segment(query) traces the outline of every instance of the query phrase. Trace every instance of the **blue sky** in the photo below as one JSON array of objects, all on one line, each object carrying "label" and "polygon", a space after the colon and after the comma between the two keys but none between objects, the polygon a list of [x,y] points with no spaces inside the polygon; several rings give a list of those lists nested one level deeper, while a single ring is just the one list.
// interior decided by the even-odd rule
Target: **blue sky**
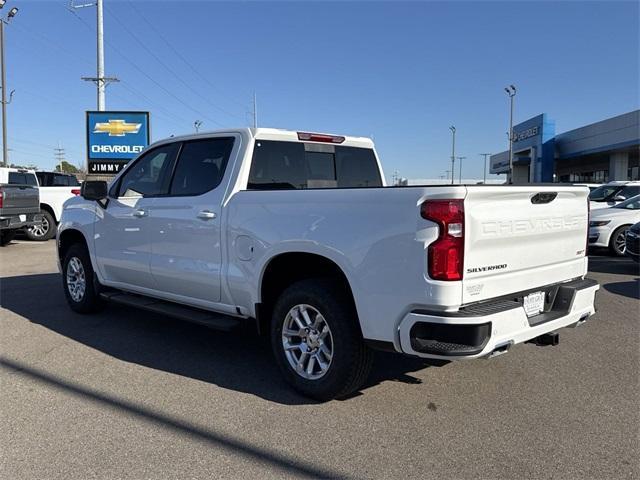
[{"label": "blue sky", "polygon": [[[373,136],[389,178],[397,168],[401,176],[412,178],[438,178],[448,168],[451,145],[449,125],[457,127],[457,154],[465,156],[464,177],[482,177],[482,152],[499,152],[507,148],[508,99],[502,88],[511,82],[517,86],[516,123],[546,111],[556,122],[557,133],[639,108],[639,2],[301,2],[246,2],[105,0],[106,72],[123,80],[107,88],[107,109],[151,110],[152,140],[192,131],[195,119],[204,121],[203,129],[249,125],[252,93],[257,91],[260,126]],[[21,11],[5,29],[8,88],[17,90],[8,110],[10,161],[54,168],[53,149],[60,141],[72,163],[80,164],[85,158],[84,110],[95,109],[95,87],[79,78],[95,75],[95,8],[68,12],[66,0],[8,0],[4,10],[16,5]]]}]

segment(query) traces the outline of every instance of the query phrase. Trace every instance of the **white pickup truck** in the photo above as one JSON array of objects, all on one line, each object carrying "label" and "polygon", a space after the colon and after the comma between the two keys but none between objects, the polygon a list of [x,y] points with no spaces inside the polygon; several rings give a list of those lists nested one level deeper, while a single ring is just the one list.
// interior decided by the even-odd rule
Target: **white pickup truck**
[{"label": "white pickup truck", "polygon": [[593,314],[597,283],[587,278],[588,189],[584,187],[531,185],[509,186],[464,185],[388,187],[370,139],[259,128],[230,130],[166,139],[150,146],[108,185],[104,182],[85,181],[82,195],[66,202],[59,229],[58,252],[65,295],[73,311],[92,312],[109,300],[224,329],[254,321],[259,332],[269,332],[276,361],[287,381],[300,392],[320,400],[348,395],[364,383],[372,362],[371,347],[427,358],[453,360],[495,356],[526,340],[555,345],[558,329],[581,324]]},{"label": "white pickup truck", "polygon": [[80,183],[74,175],[65,173],[38,171],[35,174],[38,180],[40,196],[40,212],[42,216],[42,222],[25,229],[25,233],[30,240],[39,241],[45,241],[54,237],[57,229],[57,225],[62,214],[63,205],[66,200],[80,194]]}]

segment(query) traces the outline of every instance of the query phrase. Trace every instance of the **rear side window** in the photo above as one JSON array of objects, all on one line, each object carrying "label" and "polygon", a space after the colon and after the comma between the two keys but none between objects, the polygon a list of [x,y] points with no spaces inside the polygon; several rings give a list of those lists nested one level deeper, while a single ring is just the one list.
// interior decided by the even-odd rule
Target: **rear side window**
[{"label": "rear side window", "polygon": [[53,185],[54,186],[69,186],[69,179],[70,177],[66,175],[54,174]]},{"label": "rear side window", "polygon": [[381,187],[382,183],[376,159],[372,149],[307,143],[256,140],[249,178],[248,189],[274,189],[340,188]]},{"label": "rear side window", "polygon": [[8,184],[23,185],[38,186],[38,183],[35,174],[26,172],[9,172],[8,177]]},{"label": "rear side window", "polygon": [[214,138],[185,142],[181,149],[171,184],[170,195],[175,196],[197,196],[216,188],[221,182],[228,163],[234,142],[234,137],[224,137],[222,138]]},{"label": "rear side window", "polygon": [[640,194],[640,186],[626,186],[618,193],[628,199]]},{"label": "rear side window", "polygon": [[36,175],[40,186],[50,186],[51,182],[51,175],[43,172],[36,172]]}]

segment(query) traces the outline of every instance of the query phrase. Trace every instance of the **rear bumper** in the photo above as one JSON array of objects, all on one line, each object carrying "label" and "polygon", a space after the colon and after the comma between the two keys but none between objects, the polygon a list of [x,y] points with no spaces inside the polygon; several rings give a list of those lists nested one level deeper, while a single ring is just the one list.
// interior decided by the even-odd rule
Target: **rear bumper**
[{"label": "rear bumper", "polygon": [[4,215],[0,216],[0,229],[11,229],[9,230],[19,229],[36,225],[40,224],[42,221],[42,215],[39,213],[27,213],[29,214],[15,215]]},{"label": "rear bumper", "polygon": [[443,359],[465,359],[483,357],[508,350],[513,345],[524,342],[564,327],[578,325],[595,313],[595,295],[600,286],[593,280],[583,279],[545,287],[531,291],[543,290],[554,297],[543,313],[530,318],[527,317],[521,301],[503,298],[464,308],[457,312],[433,312],[416,310],[406,315],[398,329],[400,344],[402,352],[426,358]]}]

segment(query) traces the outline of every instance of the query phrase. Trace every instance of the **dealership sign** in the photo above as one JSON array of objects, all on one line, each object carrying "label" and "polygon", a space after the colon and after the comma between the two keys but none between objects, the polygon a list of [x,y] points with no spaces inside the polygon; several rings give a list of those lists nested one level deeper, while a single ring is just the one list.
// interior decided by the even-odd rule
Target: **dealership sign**
[{"label": "dealership sign", "polygon": [[88,172],[94,174],[115,174],[129,161],[137,156],[149,143],[149,112],[89,111],[86,115],[87,143]]}]

